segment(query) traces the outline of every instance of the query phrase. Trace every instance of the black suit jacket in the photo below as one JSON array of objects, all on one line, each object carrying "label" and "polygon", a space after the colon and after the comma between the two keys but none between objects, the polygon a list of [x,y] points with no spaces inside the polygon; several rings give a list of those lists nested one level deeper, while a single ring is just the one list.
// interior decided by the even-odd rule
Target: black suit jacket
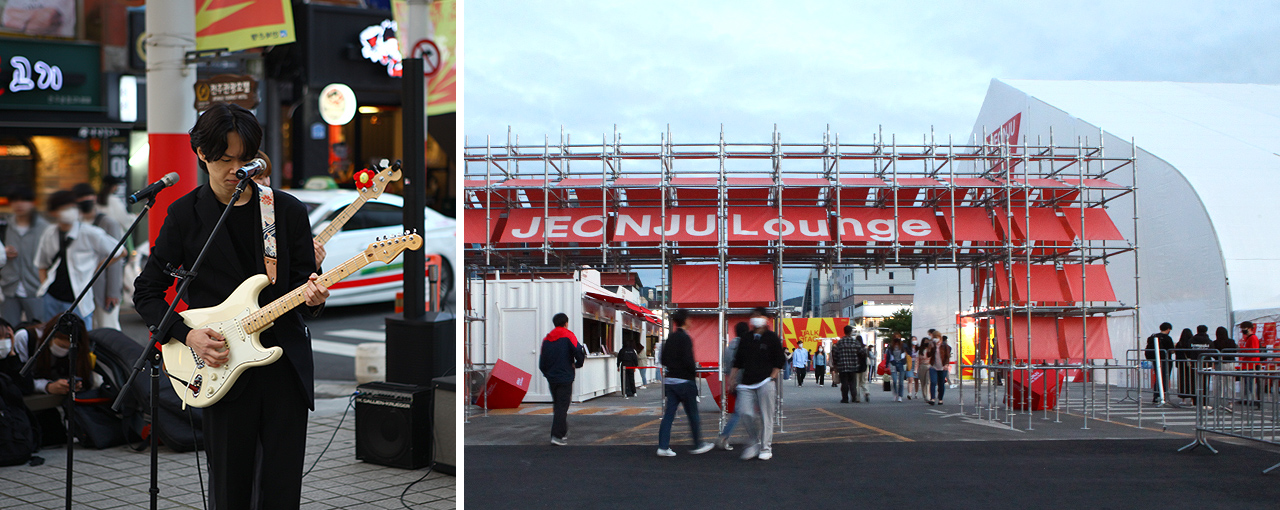
[{"label": "black suit jacket", "polygon": [[[221,215],[217,198],[206,183],[171,204],[157,239],[153,242],[150,258],[135,282],[135,308],[149,326],[158,325],[168,307],[165,294],[175,281],[166,271],[167,265],[190,269]],[[259,293],[259,305],[264,305],[307,282],[310,274],[316,271],[310,224],[305,206],[293,196],[274,189],[277,249],[277,280]],[[185,302],[194,309],[219,305],[241,284],[252,275],[265,274],[261,243],[255,244],[255,267],[245,269],[236,255],[228,232],[229,228],[250,228],[260,232],[262,225],[233,225],[227,222],[216,235],[208,253],[189,289]],[[260,338],[265,347],[279,346],[284,349],[284,359],[277,361],[291,364],[299,377],[311,407],[314,409],[314,368],[309,335],[299,310],[306,310],[311,317],[317,315],[321,307],[310,309],[304,305],[281,316]],[[180,320],[156,337],[162,341],[172,338],[184,342],[191,329]],[[245,192],[253,195],[246,207],[258,207],[258,187],[250,185]],[[225,398],[233,398],[244,390],[244,385],[237,385]]]}]

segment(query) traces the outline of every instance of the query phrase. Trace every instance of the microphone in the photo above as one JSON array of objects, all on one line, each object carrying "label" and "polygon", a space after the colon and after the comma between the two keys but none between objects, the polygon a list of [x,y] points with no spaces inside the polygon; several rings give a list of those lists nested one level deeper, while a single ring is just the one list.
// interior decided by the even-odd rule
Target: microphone
[{"label": "microphone", "polygon": [[236,178],[242,180],[248,178],[252,178],[258,175],[266,166],[266,161],[261,158],[256,158],[248,164],[242,167],[236,171]]},{"label": "microphone", "polygon": [[159,180],[147,186],[141,190],[129,196],[127,200],[128,204],[133,204],[142,200],[150,199],[160,191],[167,187],[171,186],[179,181],[179,175],[175,172],[170,172]]}]

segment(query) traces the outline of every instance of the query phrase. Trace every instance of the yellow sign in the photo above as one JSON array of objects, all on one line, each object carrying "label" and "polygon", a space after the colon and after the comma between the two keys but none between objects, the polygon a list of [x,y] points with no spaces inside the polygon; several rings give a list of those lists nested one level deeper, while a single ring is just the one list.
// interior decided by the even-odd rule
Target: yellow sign
[{"label": "yellow sign", "polygon": [[843,327],[849,324],[849,318],[784,318],[782,321],[784,346],[789,349],[794,348],[798,342],[802,342],[811,353],[821,338],[837,338],[843,335]]},{"label": "yellow sign", "polygon": [[251,48],[285,44],[296,41],[290,0],[196,0],[196,50],[225,49],[230,52]]}]

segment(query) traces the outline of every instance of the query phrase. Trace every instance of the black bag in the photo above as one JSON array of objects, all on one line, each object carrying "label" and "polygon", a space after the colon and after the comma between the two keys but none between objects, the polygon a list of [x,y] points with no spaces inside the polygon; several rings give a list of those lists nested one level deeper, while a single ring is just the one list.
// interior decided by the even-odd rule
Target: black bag
[{"label": "black bag", "polygon": [[182,402],[167,379],[168,375],[162,370],[159,385],[159,415],[153,420],[149,414],[150,380],[149,368],[133,380],[130,393],[124,405],[145,410],[148,430],[158,435],[158,440],[176,452],[187,452],[197,449],[203,449],[202,416],[202,409],[192,407],[182,410]]},{"label": "black bag", "polygon": [[22,464],[29,461],[33,453],[37,451],[40,443],[39,432],[35,427],[35,418],[25,404],[20,390],[8,375],[0,373],[0,466],[9,466]]},{"label": "black bag", "polygon": [[[143,353],[143,347],[119,330],[100,328],[88,333],[94,344],[98,363],[95,370],[103,375],[104,382],[99,389],[100,396],[110,399],[108,406],[114,403],[122,386],[128,378],[132,369],[132,363]],[[133,394],[123,402],[119,413],[111,412],[116,418],[116,429],[119,429],[117,444],[141,441],[144,429],[146,409]],[[143,378],[147,374],[141,373],[137,378]],[[78,428],[82,421],[77,420]],[[78,432],[76,437],[82,437]]]}]

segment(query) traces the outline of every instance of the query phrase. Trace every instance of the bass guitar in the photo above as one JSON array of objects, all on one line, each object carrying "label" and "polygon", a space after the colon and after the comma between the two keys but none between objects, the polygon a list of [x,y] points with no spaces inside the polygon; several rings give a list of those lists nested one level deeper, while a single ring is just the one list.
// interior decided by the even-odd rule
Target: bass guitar
[{"label": "bass guitar", "polygon": [[[184,323],[193,329],[210,328],[221,334],[226,340],[229,351],[228,362],[216,368],[210,366],[189,347],[175,339],[171,339],[161,348],[164,365],[175,391],[183,401],[183,407],[190,406],[201,408],[212,405],[222,398],[246,369],[273,363],[281,357],[283,349],[277,346],[266,348],[258,341],[261,332],[271,327],[275,319],[305,302],[305,284],[296,288],[265,306],[258,307],[258,294],[270,283],[266,275],[258,274],[246,280],[221,304],[209,308],[189,309],[180,313]],[[415,233],[378,240],[361,253],[320,275],[315,283],[322,288],[328,287],[375,261],[390,263],[407,249],[419,249],[423,239]]]}]

